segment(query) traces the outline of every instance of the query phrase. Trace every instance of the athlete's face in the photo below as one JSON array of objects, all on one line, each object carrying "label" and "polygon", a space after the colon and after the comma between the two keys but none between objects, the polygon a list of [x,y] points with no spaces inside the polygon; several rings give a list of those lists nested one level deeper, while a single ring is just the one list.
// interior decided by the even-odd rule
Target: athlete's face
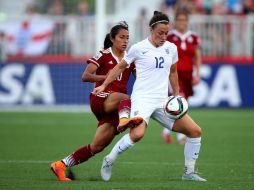
[{"label": "athlete's face", "polygon": [[151,35],[151,39],[155,46],[162,46],[165,42],[167,39],[167,37],[169,30],[170,27],[169,24],[158,23],[155,27],[150,29]]},{"label": "athlete's face", "polygon": [[122,29],[120,29],[115,37],[116,38],[111,39],[113,43],[113,47],[120,51],[125,51],[128,45],[129,39],[129,34],[128,30]]},{"label": "athlete's face", "polygon": [[180,31],[181,32],[185,32],[187,30],[188,26],[188,19],[186,15],[184,14],[179,14],[175,20],[175,26],[176,30]]}]

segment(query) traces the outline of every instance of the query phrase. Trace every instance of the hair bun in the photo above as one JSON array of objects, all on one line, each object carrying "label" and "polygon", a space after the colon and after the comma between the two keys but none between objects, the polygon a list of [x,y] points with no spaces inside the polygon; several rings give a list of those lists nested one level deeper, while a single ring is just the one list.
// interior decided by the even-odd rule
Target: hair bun
[{"label": "hair bun", "polygon": [[163,12],[155,11],[154,10],[154,15],[161,15],[162,13]]}]

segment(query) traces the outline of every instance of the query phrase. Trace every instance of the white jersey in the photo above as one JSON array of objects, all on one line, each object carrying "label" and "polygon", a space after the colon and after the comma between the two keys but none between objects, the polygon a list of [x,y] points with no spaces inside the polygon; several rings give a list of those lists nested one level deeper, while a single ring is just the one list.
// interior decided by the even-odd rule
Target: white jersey
[{"label": "white jersey", "polygon": [[128,64],[135,63],[136,69],[136,80],[134,84],[132,95],[131,94],[132,99],[137,97],[142,98],[160,99],[164,99],[168,97],[169,81],[169,76],[171,65],[178,61],[178,57],[177,48],[174,44],[167,41],[162,46],[158,47],[153,46],[149,40],[146,39],[133,45],[130,49],[127,55],[123,58]]}]

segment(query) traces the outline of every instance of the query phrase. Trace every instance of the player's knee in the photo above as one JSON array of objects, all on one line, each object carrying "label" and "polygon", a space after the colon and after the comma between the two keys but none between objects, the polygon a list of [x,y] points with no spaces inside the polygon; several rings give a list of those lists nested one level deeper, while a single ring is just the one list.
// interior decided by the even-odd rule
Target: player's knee
[{"label": "player's knee", "polygon": [[200,127],[198,126],[196,127],[192,130],[191,135],[193,138],[201,137],[202,132]]},{"label": "player's knee", "polygon": [[130,134],[132,141],[136,142],[140,141],[143,137],[144,136],[144,132],[142,131],[136,131]]}]

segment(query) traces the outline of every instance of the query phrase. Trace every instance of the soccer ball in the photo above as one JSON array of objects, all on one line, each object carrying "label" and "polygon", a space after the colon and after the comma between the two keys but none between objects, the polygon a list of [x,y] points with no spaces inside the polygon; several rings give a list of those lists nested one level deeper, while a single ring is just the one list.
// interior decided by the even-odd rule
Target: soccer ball
[{"label": "soccer ball", "polygon": [[175,120],[179,119],[185,115],[187,113],[188,109],[188,104],[185,98],[181,96],[169,96],[168,100],[166,102],[164,109],[165,115],[169,117],[171,119]]}]

